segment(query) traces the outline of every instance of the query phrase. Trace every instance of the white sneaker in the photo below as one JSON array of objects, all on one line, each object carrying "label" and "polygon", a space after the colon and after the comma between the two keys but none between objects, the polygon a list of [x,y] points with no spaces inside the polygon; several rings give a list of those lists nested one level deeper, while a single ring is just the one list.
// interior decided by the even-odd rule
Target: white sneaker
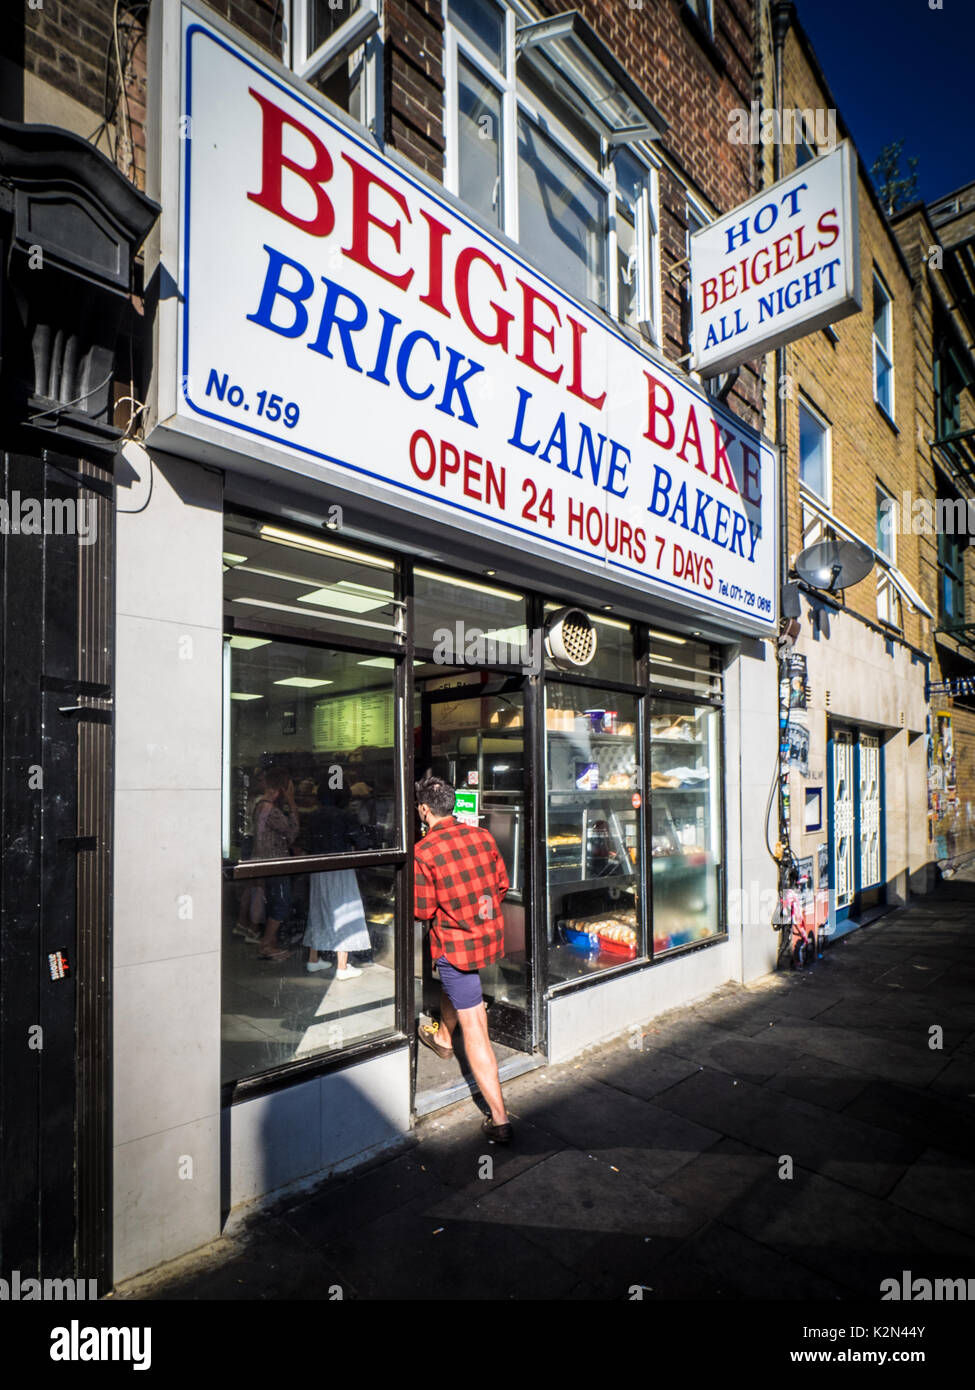
[{"label": "white sneaker", "polygon": [[327,963],[320,960],[316,962],[310,961],[306,962],[306,971],[310,973],[315,973],[323,970],[327,968]]},{"label": "white sneaker", "polygon": [[336,970],[335,979],[349,979],[361,975],[362,971],[354,966],[349,965],[341,970]]}]

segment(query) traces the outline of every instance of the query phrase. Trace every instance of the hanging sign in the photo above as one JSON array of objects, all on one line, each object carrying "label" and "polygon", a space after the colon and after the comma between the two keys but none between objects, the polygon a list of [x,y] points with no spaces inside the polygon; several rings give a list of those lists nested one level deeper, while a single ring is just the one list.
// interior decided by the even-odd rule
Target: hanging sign
[{"label": "hanging sign", "polygon": [[546,562],[604,575],[618,584],[733,623],[735,630],[768,633],[775,627],[776,485],[775,452],[758,434],[679,374],[649,356],[593,306],[574,300],[527,263],[511,244],[491,237],[405,163],[382,155],[365,131],[340,117],[272,61],[259,59],[190,5],[164,0],[156,19],[163,77],[157,93],[162,228],[160,285],[176,285],[158,306],[159,386],[150,442],[254,473],[274,469],[320,481],[322,503],[369,498],[409,519],[421,514],[474,542],[498,540]]},{"label": "hanging sign", "polygon": [[727,214],[694,233],[691,244],[691,273],[693,300],[693,366],[704,375],[715,375],[861,310],[856,156],[850,141],[843,141],[831,151],[809,162]]}]

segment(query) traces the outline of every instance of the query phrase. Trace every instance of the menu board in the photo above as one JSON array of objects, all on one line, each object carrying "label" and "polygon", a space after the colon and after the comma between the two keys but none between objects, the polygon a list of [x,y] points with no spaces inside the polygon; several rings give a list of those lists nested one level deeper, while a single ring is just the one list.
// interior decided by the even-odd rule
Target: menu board
[{"label": "menu board", "polygon": [[326,698],[315,703],[313,715],[313,746],[315,751],[350,752],[362,746],[391,747],[394,743],[394,705],[393,692],[389,690]]}]

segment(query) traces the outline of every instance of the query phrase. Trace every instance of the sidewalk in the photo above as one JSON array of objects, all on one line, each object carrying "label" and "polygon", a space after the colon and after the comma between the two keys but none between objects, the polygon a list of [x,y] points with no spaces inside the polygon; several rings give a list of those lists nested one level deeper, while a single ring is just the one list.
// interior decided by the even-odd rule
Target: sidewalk
[{"label": "sidewalk", "polygon": [[[505,1085],[516,1134],[510,1149],[485,1143],[478,1112],[470,1101],[422,1121],[408,1150],[350,1178],[335,1179],[232,1221],[220,1241],[116,1289],[123,1299],[310,1299],[347,1298],[432,1300],[445,1292],[464,1299],[627,1299],[639,1284],[645,1299],[877,1298],[884,1277],[972,1278],[975,1266],[975,885],[955,882],[839,942],[807,973],[772,976],[753,987],[726,986],[704,1002],[662,1017],[644,1032],[639,1050],[620,1040],[573,1062],[534,1071]],[[932,1027],[943,1028],[943,1049],[928,1046]]]}]

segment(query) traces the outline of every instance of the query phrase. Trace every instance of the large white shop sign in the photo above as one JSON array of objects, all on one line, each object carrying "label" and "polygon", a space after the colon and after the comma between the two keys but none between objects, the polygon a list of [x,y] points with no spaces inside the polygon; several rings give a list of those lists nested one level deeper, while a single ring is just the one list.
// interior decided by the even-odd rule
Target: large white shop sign
[{"label": "large white shop sign", "polygon": [[188,6],[165,5],[154,36],[157,54],[181,53],[181,87],[164,64],[160,196],[163,202],[161,261],[180,288],[160,303],[159,390],[151,442],[229,461],[228,452],[322,480],[325,500],[353,492],[581,568],[611,573],[617,583],[711,612],[745,631],[768,632],[775,618],[775,452],[756,435],[469,222],[462,213],[330,116],[277,70],[258,60]]},{"label": "large white shop sign", "polygon": [[693,235],[691,243],[691,276],[693,291],[693,366],[705,375],[717,374],[861,309],[856,158],[849,140],[829,152],[816,158]]}]

